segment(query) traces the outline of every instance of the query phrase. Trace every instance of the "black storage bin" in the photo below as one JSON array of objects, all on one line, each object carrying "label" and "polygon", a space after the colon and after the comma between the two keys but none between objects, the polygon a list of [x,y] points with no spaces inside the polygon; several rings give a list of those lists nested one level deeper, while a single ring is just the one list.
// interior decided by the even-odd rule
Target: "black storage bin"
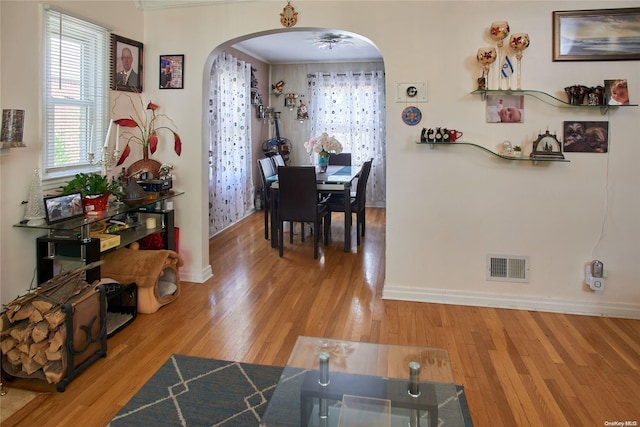
[{"label": "black storage bin", "polygon": [[134,283],[124,285],[116,282],[112,283],[103,283],[106,290],[107,308],[107,338],[112,336],[130,324],[137,317],[137,285]]}]

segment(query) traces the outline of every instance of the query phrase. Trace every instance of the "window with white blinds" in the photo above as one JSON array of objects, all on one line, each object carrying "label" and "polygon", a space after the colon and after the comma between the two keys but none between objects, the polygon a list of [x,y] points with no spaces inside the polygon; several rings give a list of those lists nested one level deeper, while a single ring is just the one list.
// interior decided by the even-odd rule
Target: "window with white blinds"
[{"label": "window with white blinds", "polygon": [[[109,44],[110,36],[107,29],[52,9],[45,9],[44,48],[44,133],[43,178],[48,179],[73,175],[80,172],[98,171],[102,144],[106,131],[109,80]],[[92,152],[94,159],[92,166],[89,159]]]}]

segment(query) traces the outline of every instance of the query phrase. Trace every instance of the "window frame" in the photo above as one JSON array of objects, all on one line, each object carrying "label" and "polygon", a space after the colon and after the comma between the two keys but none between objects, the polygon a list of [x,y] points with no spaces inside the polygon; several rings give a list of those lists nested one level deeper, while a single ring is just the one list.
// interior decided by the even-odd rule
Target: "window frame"
[{"label": "window frame", "polygon": [[[43,98],[42,113],[43,121],[42,174],[43,182],[58,182],[81,172],[99,172],[102,153],[102,145],[106,132],[109,102],[109,65],[110,33],[106,28],[57,9],[44,6],[43,17],[43,81],[42,86]],[[61,151],[63,155],[71,156],[71,160],[61,160],[57,157]],[[66,63],[61,59],[65,56],[70,59]],[[91,151],[94,155],[92,161],[88,158]],[[69,108],[78,110],[73,112]]]}]

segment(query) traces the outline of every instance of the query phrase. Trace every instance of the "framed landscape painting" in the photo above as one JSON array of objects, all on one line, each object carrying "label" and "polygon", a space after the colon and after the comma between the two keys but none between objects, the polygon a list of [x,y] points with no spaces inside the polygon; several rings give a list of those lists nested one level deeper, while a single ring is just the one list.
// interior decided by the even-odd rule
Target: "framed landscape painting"
[{"label": "framed landscape painting", "polygon": [[596,61],[619,60],[640,60],[640,8],[622,8],[618,9],[559,11],[553,11],[553,61]]}]

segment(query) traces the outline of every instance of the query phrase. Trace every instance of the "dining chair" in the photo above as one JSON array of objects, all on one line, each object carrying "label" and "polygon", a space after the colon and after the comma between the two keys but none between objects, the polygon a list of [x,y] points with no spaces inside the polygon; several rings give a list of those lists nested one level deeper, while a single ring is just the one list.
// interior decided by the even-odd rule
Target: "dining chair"
[{"label": "dining chair", "polygon": [[272,159],[276,169],[281,166],[286,166],[286,164],[282,155],[278,154],[275,155],[270,158]]},{"label": "dining chair", "polygon": [[[278,167],[278,181],[277,220],[279,236],[279,256],[282,257],[284,244],[283,239],[284,222],[287,221],[291,223],[298,222],[304,223],[309,222],[314,224],[314,259],[318,258],[318,249],[321,224],[324,224],[324,243],[328,244],[329,230],[329,223],[326,219],[329,213],[328,206],[318,203],[318,194],[315,167],[282,167]],[[290,243],[293,243],[293,230],[290,234]]]},{"label": "dining chair", "polygon": [[329,156],[329,160],[328,164],[330,165],[351,166],[351,153],[341,153],[337,154],[332,154]]},{"label": "dining chair", "polygon": [[[363,165],[359,173],[355,196],[350,197],[351,213],[356,213],[356,225],[357,245],[361,244],[361,236],[365,236],[366,216],[365,218],[366,190],[367,184],[372,164],[372,160],[368,160]],[[332,194],[321,203],[328,207],[331,212],[345,212],[345,204],[344,195],[340,194]],[[331,223],[331,213],[328,216],[329,228]]]},{"label": "dining chair", "polygon": [[271,206],[271,190],[270,192],[271,182],[269,178],[276,176],[276,169],[274,166],[273,161],[269,158],[258,159],[259,169],[263,188],[261,198],[262,196],[262,203],[264,211],[264,215],[265,239],[269,240],[269,213]]}]

